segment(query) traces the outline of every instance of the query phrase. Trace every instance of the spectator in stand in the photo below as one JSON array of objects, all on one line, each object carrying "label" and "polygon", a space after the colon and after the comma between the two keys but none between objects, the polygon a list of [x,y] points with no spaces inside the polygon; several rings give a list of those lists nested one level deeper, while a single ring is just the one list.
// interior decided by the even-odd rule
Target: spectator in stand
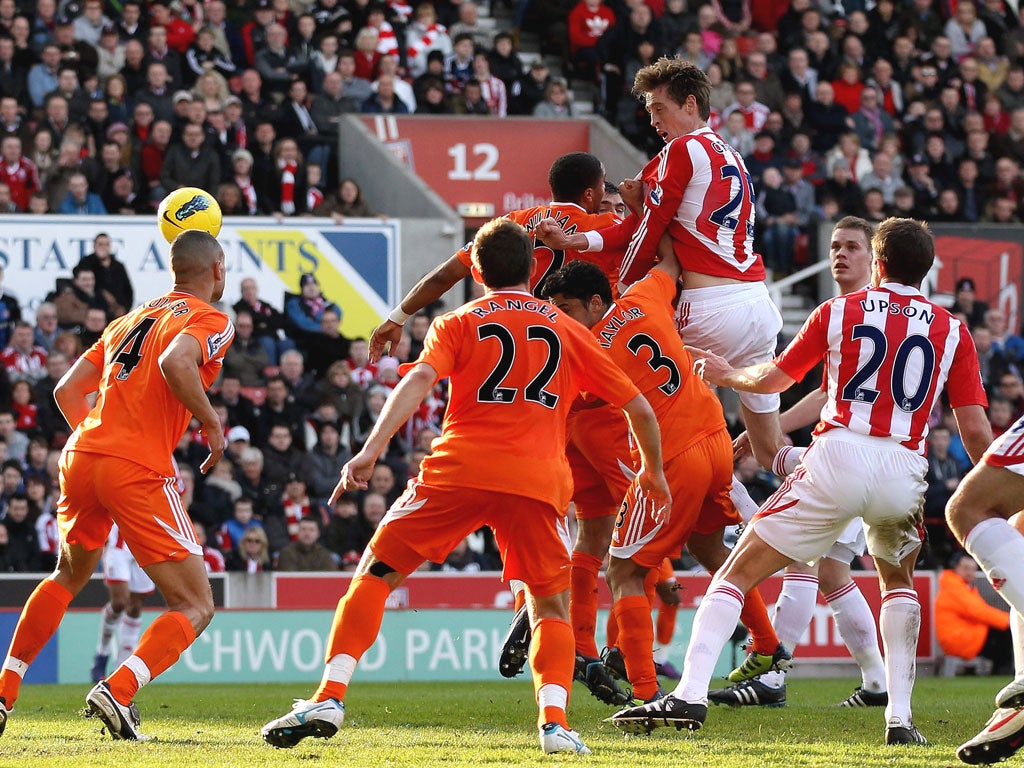
[{"label": "spectator in stand", "polygon": [[873,158],[871,171],[863,176],[860,181],[861,190],[877,189],[881,192],[885,205],[893,205],[896,188],[903,186],[902,180],[893,173],[891,159],[887,154],[879,153]]},{"label": "spectator in stand", "polygon": [[254,335],[265,348],[271,365],[276,365],[280,354],[286,350],[295,348],[294,342],[286,337],[284,331],[287,320],[283,314],[259,296],[258,284],[254,278],[243,278],[240,284],[241,299],[231,307],[237,313],[248,311],[255,321]]},{"label": "spectator in stand", "polygon": [[289,321],[299,333],[314,334],[320,333],[320,326],[323,313],[328,308],[333,309],[341,318],[342,314],[338,306],[324,297],[321,291],[319,283],[313,273],[307,273],[300,276],[299,286],[300,296],[289,298],[285,306],[285,313]]},{"label": "spectator in stand", "polygon": [[161,185],[167,193],[184,186],[191,186],[209,190],[216,189],[220,181],[220,163],[216,154],[210,149],[204,146],[204,131],[200,125],[188,124],[182,129],[182,142],[170,145],[161,168]]},{"label": "spectator in stand", "polygon": [[[340,471],[344,464],[352,455],[347,445],[341,442],[342,428],[337,421],[325,421],[318,424],[318,440],[307,458],[307,468],[309,480],[309,491],[314,498],[324,500],[329,498],[340,476]],[[346,426],[344,431],[347,436],[349,432]]]},{"label": "spectator in stand", "polygon": [[260,525],[253,525],[246,530],[237,545],[229,549],[222,547],[225,551],[231,552],[226,559],[226,567],[229,572],[238,572],[251,573],[268,572],[272,570],[272,564],[269,544],[266,533]]},{"label": "spectator in stand", "polygon": [[371,82],[372,77],[365,77],[357,73],[357,65],[356,52],[351,49],[342,49],[339,53],[337,71],[342,74],[343,82],[343,93],[358,104],[360,104],[373,93]]},{"label": "spectator in stand", "polygon": [[509,92],[515,80],[523,75],[525,70],[522,61],[516,51],[512,35],[505,31],[501,31],[494,35],[492,48],[488,54],[491,72],[497,77],[501,79]]},{"label": "spectator in stand", "polygon": [[356,564],[347,562],[353,560],[357,562],[370,537],[366,521],[360,514],[356,498],[351,493],[342,493],[331,511],[331,516],[323,537],[324,545],[341,558],[344,565],[343,570],[353,570]]},{"label": "spectator in stand", "polygon": [[44,302],[37,307],[35,315],[36,321],[34,332],[34,343],[43,348],[49,353],[59,332],[56,306],[51,302]]},{"label": "spectator in stand", "polygon": [[100,196],[89,191],[89,184],[85,175],[81,173],[75,173],[69,177],[67,194],[57,212],[69,215],[107,215],[107,210]]},{"label": "spectator in stand", "polygon": [[288,32],[281,24],[271,24],[266,31],[266,45],[255,56],[254,65],[263,80],[265,93],[273,95],[284,95],[293,81],[297,79],[303,65],[287,48]]},{"label": "spectator in stand", "polygon": [[879,104],[879,95],[877,90],[869,86],[862,90],[859,97],[859,108],[851,114],[854,128],[862,146],[870,152],[874,152],[879,149],[884,135],[895,132],[895,124],[892,118]]},{"label": "spectator in stand", "polygon": [[1000,354],[1015,368],[1020,369],[1024,363],[1024,338],[1011,332],[1007,326],[1006,316],[1001,309],[997,307],[987,310],[984,314],[984,324],[991,332],[993,348]]},{"label": "spectator in stand", "polygon": [[306,174],[300,170],[305,163],[295,140],[285,138],[278,141],[274,150],[275,165],[271,182],[266,198],[272,211],[281,216],[292,216],[306,214],[308,184]]},{"label": "spectator in stand", "polygon": [[567,17],[570,73],[580,79],[589,81],[594,79],[596,75],[597,56],[596,45],[601,36],[616,23],[615,13],[601,0],[579,0]]},{"label": "spectator in stand", "polygon": [[967,553],[960,553],[951,559],[951,568],[940,572],[938,589],[935,600],[936,636],[943,653],[968,660],[979,656],[992,662],[994,675],[1013,675],[1013,642],[1010,631],[1010,616],[1007,611],[992,606],[979,594],[976,584],[979,569],[976,562]]},{"label": "spectator in stand", "polygon": [[32,106],[40,109],[44,104],[46,95],[56,89],[58,72],[61,60],[61,50],[56,44],[46,44],[42,50],[40,63],[34,65],[28,73],[28,89]]},{"label": "spectator in stand", "polygon": [[438,51],[443,57],[452,53],[452,41],[445,26],[438,22],[435,8],[431,3],[423,2],[416,6],[414,20],[409,25],[406,31],[406,53],[409,75],[416,78],[427,70],[427,57],[431,52]]},{"label": "spectator in stand", "polygon": [[728,106],[722,114],[722,119],[727,119],[730,114],[735,111],[743,115],[746,127],[755,134],[764,127],[765,121],[770,110],[766,105],[756,101],[756,91],[753,83],[745,82],[736,86],[736,102]]},{"label": "spectator in stand", "polygon": [[755,185],[760,184],[764,171],[769,168],[781,169],[783,158],[776,152],[776,143],[774,135],[768,131],[762,130],[754,135],[754,151],[748,156],[744,158],[747,168]]},{"label": "spectator in stand", "polygon": [[342,115],[359,112],[359,105],[345,93],[343,79],[340,72],[333,71],[326,74],[323,79],[322,92],[315,97],[309,110],[310,115],[317,129],[318,134],[326,140],[335,142],[338,136],[339,124]]},{"label": "spectator in stand", "polygon": [[23,321],[18,321],[14,323],[9,344],[0,353],[0,362],[5,367],[9,381],[25,380],[33,384],[46,376],[47,351],[34,343],[34,331],[31,325]]},{"label": "spectator in stand", "polygon": [[956,543],[944,522],[944,512],[946,504],[963,478],[964,473],[958,462],[950,453],[952,434],[946,426],[938,424],[928,434],[928,470],[925,478],[928,485],[925,495],[924,513],[932,559],[935,565],[948,561]]},{"label": "spectator in stand", "polygon": [[376,114],[408,114],[410,111],[408,107],[397,95],[395,88],[395,75],[381,74],[374,83],[376,89],[374,93],[361,103],[360,109],[361,113]]},{"label": "spectator in stand", "polygon": [[774,271],[777,277],[790,273],[793,267],[793,253],[799,229],[797,224],[796,203],[794,196],[782,187],[782,175],[776,167],[765,167],[762,178],[760,192],[756,201],[756,219],[762,230],[761,250],[766,267]]},{"label": "spectator in stand", "polygon": [[0,166],[0,181],[7,184],[11,191],[11,200],[17,207],[19,211],[27,211],[30,196],[41,189],[38,173],[33,162],[22,155],[22,143],[16,136],[9,136],[0,141],[0,152],[4,161]]},{"label": "spectator in stand", "polygon": [[278,129],[281,136],[295,139],[300,149],[310,164],[323,167],[328,164],[332,146],[320,134],[319,127],[310,113],[308,88],[303,80],[299,79],[289,83],[286,101],[283,102],[278,125]]},{"label": "spectator in stand", "polygon": [[195,43],[190,46],[185,56],[184,84],[188,86],[192,85],[203,75],[211,72],[215,72],[225,78],[230,78],[236,74],[237,69],[229,54],[217,48],[217,43],[214,30],[208,27],[203,27],[198,32]]},{"label": "spectator in stand", "polygon": [[116,258],[113,252],[110,237],[107,233],[100,233],[94,239],[93,252],[82,258],[79,262],[78,267],[92,271],[95,277],[97,291],[109,293],[113,298],[113,303],[110,308],[113,317],[118,317],[134,307],[134,290],[124,264]]},{"label": "spectator in stand", "polygon": [[[182,61],[181,55],[169,45],[166,28],[159,26],[153,26],[148,30],[147,39],[147,45],[144,62],[146,66],[147,81],[152,89],[153,78],[150,73],[153,64],[160,64],[164,66],[165,79],[165,87],[172,91],[184,85]],[[128,60],[127,47],[126,49],[126,64]]]},{"label": "spectator in stand", "polygon": [[415,93],[412,85],[400,77],[400,67],[397,55],[386,54],[382,56],[378,66],[378,78],[373,84],[374,93],[378,91],[380,78],[386,76],[391,76],[395,94],[411,113],[415,112],[417,104]]},{"label": "spectator in stand", "polygon": [[945,37],[949,39],[952,55],[957,61],[974,52],[978,43],[988,34],[984,23],[978,18],[977,9],[973,3],[968,2],[961,4],[957,4],[954,16],[947,21],[944,29]]},{"label": "spectator in stand", "polygon": [[307,517],[299,522],[297,538],[282,549],[278,559],[277,570],[282,571],[300,572],[323,571],[338,571],[338,564],[330,550],[320,543],[320,525],[317,519],[312,517]]},{"label": "spectator in stand", "polygon": [[43,560],[40,548],[38,535],[33,521],[29,516],[29,502],[24,493],[18,492],[13,494],[8,500],[5,513],[2,519],[7,532],[8,542],[6,553],[11,569],[16,572],[29,572],[41,570]]},{"label": "spectator in stand", "polygon": [[732,111],[724,121],[723,125],[718,132],[725,141],[744,157],[752,154],[754,150],[754,135],[747,126],[744,115],[738,111]]},{"label": "spectator in stand", "polygon": [[533,116],[542,119],[568,119],[573,117],[573,111],[572,104],[569,99],[568,86],[565,80],[561,78],[552,78],[546,87],[544,99],[534,107]]},{"label": "spectator in stand", "polygon": [[953,314],[960,314],[964,315],[971,329],[985,325],[985,316],[989,309],[988,304],[976,298],[976,286],[972,277],[962,277],[957,280],[955,287],[954,302],[950,309]]},{"label": "spectator in stand", "polygon": [[517,115],[531,115],[535,106],[543,100],[547,85],[551,77],[548,67],[541,59],[532,62],[528,72],[514,82],[511,90],[510,107],[510,113]]},{"label": "spectator in stand", "polygon": [[223,367],[225,376],[229,375],[238,378],[242,385],[248,387],[259,387],[265,383],[264,372],[271,363],[267,350],[267,346],[254,336],[254,317],[248,310],[237,310],[234,323],[235,340],[225,355]]},{"label": "spectator in stand", "polygon": [[208,539],[205,526],[201,523],[193,520],[192,525],[196,538],[197,543],[202,547],[202,555],[207,574],[224,572],[226,569],[226,564],[224,556],[219,550],[208,545]]},{"label": "spectator in stand", "polygon": [[[267,445],[272,429],[276,425],[287,425],[292,435],[292,442],[297,449],[304,450],[305,442],[305,411],[290,395],[287,382],[278,374],[268,379],[266,387],[266,398],[264,404],[259,408],[256,419],[256,430],[253,438],[256,445],[262,447]],[[293,467],[288,471],[299,471],[300,467]]]}]

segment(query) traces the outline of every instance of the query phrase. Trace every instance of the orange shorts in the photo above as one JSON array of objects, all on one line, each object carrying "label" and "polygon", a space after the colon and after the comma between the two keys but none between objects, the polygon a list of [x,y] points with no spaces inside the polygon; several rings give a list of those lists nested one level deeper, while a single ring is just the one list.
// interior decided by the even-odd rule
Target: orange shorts
[{"label": "orange shorts", "polygon": [[369,544],[376,558],[403,574],[412,574],[424,561],[443,562],[450,551],[469,534],[485,525],[492,529],[504,564],[503,578],[523,580],[534,595],[542,597],[557,594],[569,588],[571,542],[565,518],[550,504],[526,497],[471,488],[441,487],[412,482],[382,520]]},{"label": "orange shorts", "polygon": [[572,412],[568,425],[569,440],[565,449],[573,480],[573,501],[576,506],[576,516],[580,519],[591,519],[615,515],[629,487],[634,470],[630,450],[628,425],[621,410],[608,404],[593,408],[582,408]]},{"label": "orange shorts", "polygon": [[664,559],[678,557],[691,533],[709,534],[742,521],[729,498],[732,476],[732,445],[728,434],[724,429],[701,440],[665,464],[665,473],[672,495],[672,509],[667,521],[657,517],[650,504],[638,493],[639,487],[634,482],[622,504],[613,531],[610,554],[621,559],[630,559],[641,567],[658,568]]},{"label": "orange shorts", "polygon": [[143,567],[159,562],[184,560],[190,554],[203,554],[176,487],[176,478],[163,476],[126,459],[79,451],[64,451],[61,456],[59,466],[60,495],[57,504],[57,520],[62,539],[90,550],[105,546],[112,522],[116,522],[124,539],[139,565]]}]

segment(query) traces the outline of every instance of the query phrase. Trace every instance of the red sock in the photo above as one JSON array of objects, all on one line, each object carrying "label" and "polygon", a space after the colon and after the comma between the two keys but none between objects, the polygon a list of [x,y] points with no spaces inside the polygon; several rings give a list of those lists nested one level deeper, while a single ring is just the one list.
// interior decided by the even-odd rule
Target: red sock
[{"label": "red sock", "polygon": [[[566,709],[574,671],[574,647],[572,627],[564,620],[552,618],[542,618],[533,626],[529,661],[533,676],[535,692],[539,708],[538,727],[548,723],[556,723],[568,729]],[[554,686],[554,689],[542,690],[547,686]],[[564,699],[561,692],[560,688],[564,691]]]},{"label": "red sock", "polygon": [[45,579],[37,586],[24,606],[11,641],[8,656],[24,665],[17,671],[5,668],[0,673],[0,698],[4,699],[8,709],[12,709],[17,698],[24,673],[56,631],[73,597],[68,590],[53,580]]},{"label": "red sock", "polygon": [[597,610],[598,606],[598,575],[603,559],[583,552],[572,552],[571,579],[570,618],[574,633],[576,652],[595,659],[599,654],[595,639]]},{"label": "red sock", "polygon": [[679,604],[671,605],[662,603],[658,610],[656,625],[656,638],[659,646],[666,646],[670,644],[675,630],[677,615],[679,608]]},{"label": "red sock", "polygon": [[[347,592],[338,603],[329,636],[325,661],[329,664],[336,656],[344,654],[358,661],[376,640],[382,623],[386,600],[391,590],[386,582],[376,576],[362,575],[353,580]],[[331,672],[329,668],[311,700],[319,702],[332,698],[342,701],[347,690],[348,680],[329,680]]]},{"label": "red sock", "polygon": [[773,655],[780,642],[768,616],[765,604],[758,590],[754,588],[747,593],[740,617],[740,620],[748,630],[753,640],[752,650],[763,655]]},{"label": "red sock", "polygon": [[658,682],[652,652],[654,637],[650,605],[646,596],[640,595],[632,595],[623,597],[616,601],[613,608],[620,629],[619,646],[622,652],[629,680],[635,697],[646,700],[657,692]]},{"label": "red sock", "polygon": [[[196,634],[191,622],[180,612],[168,611],[157,618],[144,632],[133,654],[107,680],[112,696],[123,705],[129,705],[139,689],[171,667],[185,650],[195,641]],[[133,656],[145,666],[144,671],[133,667]]]}]

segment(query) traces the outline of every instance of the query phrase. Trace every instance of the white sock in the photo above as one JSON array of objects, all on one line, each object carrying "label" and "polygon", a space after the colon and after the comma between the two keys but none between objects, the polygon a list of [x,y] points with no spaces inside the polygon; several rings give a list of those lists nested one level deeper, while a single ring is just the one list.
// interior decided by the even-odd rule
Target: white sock
[{"label": "white sock", "polygon": [[772,471],[781,478],[784,478],[794,471],[799,464],[806,449],[805,447],[800,447],[784,445],[779,450],[772,462]]},{"label": "white sock", "polygon": [[515,579],[509,579],[509,588],[512,593],[513,597],[517,598],[519,594],[525,590],[526,586],[525,582]]},{"label": "white sock", "polygon": [[730,498],[745,524],[748,523],[758,511],[759,507],[754,501],[745,487],[738,477],[734,473],[730,493]]},{"label": "white sock", "polygon": [[724,580],[713,581],[696,613],[686,654],[682,676],[673,693],[675,697],[688,702],[706,702],[710,681],[722,650],[736,628],[744,601],[744,593],[734,585]]},{"label": "white sock", "polygon": [[669,654],[669,647],[667,646],[656,645],[653,649],[653,660],[655,664],[663,664],[668,660]]},{"label": "white sock", "polygon": [[977,524],[966,537],[964,544],[966,550],[979,564],[997,592],[1018,612],[1024,612],[1024,538],[1019,531],[1000,518],[989,518]]},{"label": "white sock", "polygon": [[347,686],[350,682],[357,664],[357,660],[353,656],[346,654],[337,654],[327,662],[322,678],[322,685],[328,682],[334,682],[343,684]]},{"label": "white sock", "polygon": [[1010,614],[1010,628],[1013,648],[1015,675],[1015,679],[1019,679],[1024,678],[1024,617],[1015,609],[1011,609]]},{"label": "white sock", "polygon": [[877,694],[886,690],[884,662],[877,641],[877,632],[874,617],[866,600],[854,581],[850,582],[824,597],[831,609],[838,629],[853,658],[861,669],[863,689]]},{"label": "white sock", "polygon": [[102,610],[102,615],[99,640],[96,651],[96,655],[109,655],[111,648],[111,642],[114,635],[117,631],[118,627],[122,620],[123,612],[115,613],[112,608],[111,604],[108,602]]},{"label": "white sock", "polygon": [[141,617],[133,618],[128,616],[124,616],[119,634],[118,651],[118,656],[116,660],[116,665],[120,665],[124,660],[133,653],[138,643],[142,630],[142,621]]},{"label": "white sock", "polygon": [[783,579],[783,586],[775,605],[772,623],[780,642],[792,653],[806,633],[814,613],[819,585],[818,577],[814,574],[798,572],[785,572]]},{"label": "white sock", "polygon": [[567,706],[568,698],[568,691],[563,687],[558,684],[548,683],[541,686],[537,693],[538,708],[543,711],[545,707],[553,707],[565,710]]},{"label": "white sock", "polygon": [[911,589],[900,588],[883,592],[880,616],[880,627],[885,653],[886,680],[889,696],[889,701],[885,711],[886,720],[896,717],[906,724],[912,723],[911,698],[916,675],[916,656],[921,624],[921,607],[916,592]]},{"label": "white sock", "polygon": [[153,677],[149,668],[142,659],[135,655],[131,655],[123,662],[123,666],[132,671],[136,678],[140,689],[150,682]]}]

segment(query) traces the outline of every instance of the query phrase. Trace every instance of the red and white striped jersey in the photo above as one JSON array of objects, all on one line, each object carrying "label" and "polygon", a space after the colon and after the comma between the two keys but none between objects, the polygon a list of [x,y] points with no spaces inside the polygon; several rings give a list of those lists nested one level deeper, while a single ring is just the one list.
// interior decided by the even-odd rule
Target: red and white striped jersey
[{"label": "red and white striped jersey", "polygon": [[[662,234],[667,231],[674,242],[676,255],[685,271],[746,281],[762,281],[766,276],[760,256],[753,251],[755,196],[750,176],[739,153],[713,131],[706,127],[671,141],[641,172],[645,195],[643,216],[632,232],[621,267],[621,281],[629,285],[644,275],[656,261],[657,246]],[[617,231],[601,231],[606,250],[624,241],[624,227]]]},{"label": "red and white striped jersey", "polygon": [[799,381],[817,362],[825,360],[828,399],[814,434],[843,427],[859,434],[889,438],[923,455],[928,419],[945,384],[952,408],[970,405],[987,406],[976,349],[966,326],[944,309],[930,302],[914,287],[887,282],[879,288],[871,288],[829,300],[815,309],[791,344],[774,361],[790,377]]}]

